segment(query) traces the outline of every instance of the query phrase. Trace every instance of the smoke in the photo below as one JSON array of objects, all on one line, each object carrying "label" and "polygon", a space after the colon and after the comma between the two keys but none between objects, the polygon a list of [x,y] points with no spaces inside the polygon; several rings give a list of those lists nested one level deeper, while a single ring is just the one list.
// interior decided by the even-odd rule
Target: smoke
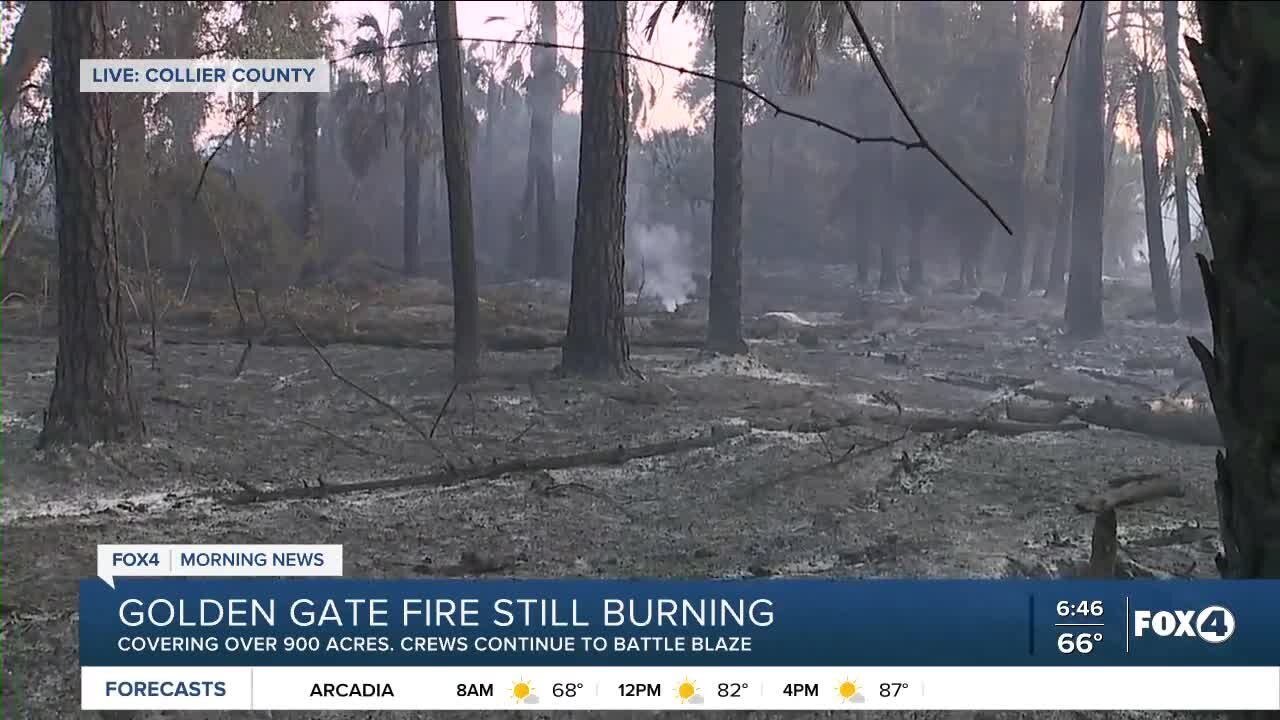
[{"label": "smoke", "polygon": [[630,227],[626,240],[626,264],[631,287],[641,296],[654,298],[670,312],[689,299],[696,287],[693,277],[691,239],[688,234],[669,224],[635,224]]}]

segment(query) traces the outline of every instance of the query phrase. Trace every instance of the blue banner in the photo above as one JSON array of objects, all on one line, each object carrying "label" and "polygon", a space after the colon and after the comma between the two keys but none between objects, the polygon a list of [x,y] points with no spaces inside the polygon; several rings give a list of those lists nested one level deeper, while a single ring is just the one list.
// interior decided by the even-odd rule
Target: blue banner
[{"label": "blue banner", "polygon": [[80,653],[82,666],[665,666],[1280,666],[1280,581],[1004,581],[795,579],[727,581],[589,580],[154,579],[118,578],[115,590],[96,577],[80,583]]}]

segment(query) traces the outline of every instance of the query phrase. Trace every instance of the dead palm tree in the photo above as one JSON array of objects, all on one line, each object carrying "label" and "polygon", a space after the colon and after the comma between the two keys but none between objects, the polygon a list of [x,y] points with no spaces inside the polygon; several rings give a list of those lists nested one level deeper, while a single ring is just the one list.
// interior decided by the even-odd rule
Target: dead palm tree
[{"label": "dead palm tree", "polygon": [[1270,3],[1227,1],[1197,2],[1202,40],[1186,39],[1205,100],[1204,113],[1193,111],[1201,142],[1204,166],[1196,182],[1214,257],[1198,256],[1212,327],[1212,350],[1193,338],[1190,343],[1203,369],[1226,449],[1217,455],[1217,493],[1222,551],[1216,560],[1221,575],[1228,578],[1280,578],[1280,258],[1275,241],[1280,230],[1275,198],[1280,188],[1280,143],[1273,129],[1280,126],[1280,84],[1264,81],[1280,56],[1280,6]]}]

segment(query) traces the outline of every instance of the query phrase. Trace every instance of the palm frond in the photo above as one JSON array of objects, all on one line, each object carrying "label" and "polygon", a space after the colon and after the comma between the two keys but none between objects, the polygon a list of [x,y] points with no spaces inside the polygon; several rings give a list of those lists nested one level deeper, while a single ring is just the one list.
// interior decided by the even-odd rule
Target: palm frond
[{"label": "palm frond", "polygon": [[775,17],[775,25],[780,37],[779,55],[786,81],[790,89],[800,92],[807,92],[812,89],[818,67],[818,36],[821,26],[820,3],[815,0],[797,0],[799,1],[777,3]]}]

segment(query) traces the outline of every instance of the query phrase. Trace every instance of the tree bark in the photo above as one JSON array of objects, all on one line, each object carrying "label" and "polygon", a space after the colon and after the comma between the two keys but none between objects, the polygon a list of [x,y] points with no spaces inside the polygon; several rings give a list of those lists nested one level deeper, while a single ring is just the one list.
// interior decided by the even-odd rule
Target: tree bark
[{"label": "tree bark", "polygon": [[582,75],[582,104],[577,207],[573,252],[570,310],[561,367],[564,373],[587,376],[620,377],[630,372],[628,340],[624,312],[625,187],[629,128],[627,66],[623,53],[626,49],[626,2],[600,0],[583,4],[584,47],[610,52],[584,52]]},{"label": "tree bark", "polygon": [[9,53],[0,72],[0,102],[2,106],[1,119],[7,117],[22,95],[20,90],[29,79],[49,49],[51,33],[51,3],[46,1],[27,2],[14,30]]},{"label": "tree bark", "polygon": [[435,3],[435,25],[439,58],[439,80],[441,96],[442,133],[449,211],[453,294],[454,346],[454,381],[471,380],[478,372],[480,347],[478,286],[474,244],[474,224],[467,140],[464,119],[461,51],[458,39],[456,4],[453,0],[440,0]]},{"label": "tree bark", "polygon": [[1185,115],[1181,81],[1181,68],[1178,36],[1180,20],[1177,0],[1166,0],[1162,2],[1163,18],[1163,32],[1168,90],[1169,125],[1174,157],[1173,170],[1180,285],[1180,314],[1186,320],[1200,320],[1206,316],[1207,308],[1204,301],[1203,289],[1192,243],[1187,182],[1187,151],[1184,132]]},{"label": "tree bark", "polygon": [[58,285],[59,339],[53,390],[38,443],[40,447],[65,443],[88,444],[136,439],[146,431],[137,400],[132,391],[125,322],[123,313],[110,182],[113,150],[109,95],[79,92],[79,65],[82,58],[106,58],[107,2],[56,3],[51,9],[54,153],[60,281]]},{"label": "tree bark", "polygon": [[1101,334],[1103,329],[1102,306],[1102,276],[1104,189],[1104,129],[1103,125],[1104,83],[1103,49],[1105,30],[1105,2],[1095,0],[1086,3],[1080,34],[1081,73],[1077,74],[1079,95],[1073,102],[1078,120],[1075,183],[1072,211],[1072,233],[1071,264],[1064,319],[1068,334],[1077,337],[1091,337]]},{"label": "tree bark", "polygon": [[[714,92],[713,150],[714,154],[713,198],[708,329],[707,345],[709,350],[731,354],[744,353],[748,350],[741,331],[741,247],[743,200],[742,156],[743,150],[743,92],[729,83],[717,83]],[[743,50],[746,2],[722,1],[714,4],[715,76],[740,83],[743,75]]]},{"label": "tree bark", "polygon": [[1027,58],[1029,50],[1027,41],[1029,8],[1027,0],[1018,0],[1014,3],[1015,21],[1015,51],[1013,61],[1013,88],[1012,92],[1013,138],[1011,178],[1014,200],[1010,208],[1011,214],[1010,221],[1015,232],[1010,239],[1010,251],[1007,258],[1002,295],[1007,298],[1021,297],[1024,293],[1024,278],[1025,252],[1028,239],[1026,216],[1026,183],[1025,179],[1027,150]]},{"label": "tree bark", "polygon": [[[534,66],[533,89],[531,100],[531,157],[535,185],[537,233],[536,275],[545,278],[559,278],[562,273],[562,250],[557,225],[553,138],[554,118],[559,108],[560,90],[557,66],[557,50],[548,48],[534,48],[532,52]],[[537,0],[536,5],[539,27],[539,40],[553,44],[557,42],[557,14],[555,0]]]},{"label": "tree bark", "polygon": [[1224,452],[1217,454],[1217,496],[1222,549],[1216,564],[1225,578],[1280,578],[1280,370],[1280,318],[1275,291],[1280,285],[1280,256],[1277,252],[1276,178],[1280,176],[1280,141],[1272,129],[1280,126],[1280,85],[1261,78],[1273,77],[1280,52],[1280,7],[1273,3],[1197,1],[1202,40],[1186,39],[1206,103],[1206,117],[1192,110],[1198,128],[1204,162],[1197,184],[1214,258],[1198,257],[1212,329],[1212,351],[1193,338],[1191,346],[1201,364],[1223,438]]},{"label": "tree bark", "polygon": [[418,275],[421,271],[421,243],[420,236],[421,196],[421,176],[423,160],[421,152],[422,117],[421,96],[422,88],[418,79],[412,77],[406,85],[406,95],[404,104],[403,135],[403,218],[402,222],[403,274],[410,277]]},{"label": "tree bark", "polygon": [[[1078,147],[1078,114],[1075,109],[1079,94],[1077,87],[1081,69],[1079,45],[1072,49],[1065,75],[1059,82],[1059,93],[1055,103],[1062,124],[1058,168],[1060,172],[1058,182],[1058,215],[1054,230],[1053,246],[1049,261],[1049,271],[1044,293],[1045,297],[1061,297],[1065,290],[1065,277],[1072,234],[1072,209],[1074,205],[1076,156]],[[1076,12],[1080,6],[1078,1],[1068,3],[1063,15],[1063,31],[1069,42]]]},{"label": "tree bark", "polygon": [[1170,323],[1176,321],[1177,317],[1172,298],[1168,265],[1163,233],[1162,196],[1159,177],[1157,139],[1157,112],[1153,73],[1148,67],[1139,71],[1135,91],[1136,113],[1139,125],[1139,134],[1143,179],[1148,261],[1157,320],[1161,322]]}]

